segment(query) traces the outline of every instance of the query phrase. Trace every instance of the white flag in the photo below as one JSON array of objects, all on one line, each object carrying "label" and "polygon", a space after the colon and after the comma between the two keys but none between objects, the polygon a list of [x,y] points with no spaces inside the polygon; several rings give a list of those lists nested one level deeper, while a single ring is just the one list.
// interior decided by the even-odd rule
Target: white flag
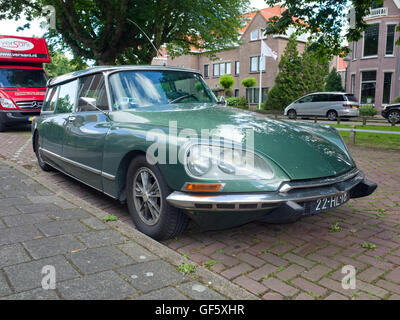
[{"label": "white flag", "polygon": [[270,48],[262,39],[261,41],[261,56],[271,57],[276,60],[278,58],[277,53]]}]

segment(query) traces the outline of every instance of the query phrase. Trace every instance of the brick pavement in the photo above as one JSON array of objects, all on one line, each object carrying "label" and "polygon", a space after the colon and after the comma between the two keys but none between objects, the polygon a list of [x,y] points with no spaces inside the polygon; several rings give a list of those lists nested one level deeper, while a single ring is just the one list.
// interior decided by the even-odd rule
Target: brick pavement
[{"label": "brick pavement", "polygon": [[[182,237],[163,242],[169,248],[218,274],[263,299],[399,299],[400,295],[400,196],[400,152],[352,147],[351,152],[358,165],[370,179],[378,183],[378,190],[370,197],[351,201],[344,206],[332,211],[303,219],[295,224],[283,225],[270,225],[256,222],[235,228],[216,232],[200,230],[193,224]],[[29,133],[11,132],[0,134],[0,157],[10,159],[30,170],[32,176],[44,178],[55,183],[61,188],[79,196],[93,205],[117,216],[128,225],[132,225],[126,207],[58,173],[42,173],[38,168],[30,145],[26,146],[26,142],[29,138]],[[341,285],[342,274],[341,270],[344,265],[353,265],[357,272],[356,290],[344,290]],[[337,223],[339,227],[335,233],[333,226]],[[366,248],[367,244],[373,244],[370,249]]]}]

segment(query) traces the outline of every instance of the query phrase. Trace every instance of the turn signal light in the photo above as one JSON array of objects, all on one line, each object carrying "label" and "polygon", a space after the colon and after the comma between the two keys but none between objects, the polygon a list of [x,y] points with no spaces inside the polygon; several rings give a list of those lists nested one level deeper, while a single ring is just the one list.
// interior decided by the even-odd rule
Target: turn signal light
[{"label": "turn signal light", "polygon": [[221,184],[212,184],[194,183],[189,183],[185,186],[185,190],[189,191],[206,192],[215,192],[220,190],[222,186]]}]

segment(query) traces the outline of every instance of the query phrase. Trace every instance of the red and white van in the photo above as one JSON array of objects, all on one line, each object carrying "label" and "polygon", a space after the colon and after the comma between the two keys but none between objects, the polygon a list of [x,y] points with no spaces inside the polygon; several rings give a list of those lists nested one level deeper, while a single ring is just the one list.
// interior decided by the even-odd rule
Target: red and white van
[{"label": "red and white van", "polygon": [[30,123],[34,116],[39,115],[41,110],[46,91],[46,87],[47,77],[43,68],[43,64],[51,62],[45,39],[0,35],[0,131],[4,131],[5,127],[17,124],[26,123]]}]

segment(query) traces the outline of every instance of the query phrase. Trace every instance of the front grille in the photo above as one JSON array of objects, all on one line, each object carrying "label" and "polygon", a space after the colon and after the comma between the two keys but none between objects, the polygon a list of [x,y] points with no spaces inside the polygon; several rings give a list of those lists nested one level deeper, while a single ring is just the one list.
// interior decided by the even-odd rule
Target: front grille
[{"label": "front grille", "polygon": [[43,105],[43,101],[21,101],[16,103],[19,108],[24,109],[41,109]]}]

